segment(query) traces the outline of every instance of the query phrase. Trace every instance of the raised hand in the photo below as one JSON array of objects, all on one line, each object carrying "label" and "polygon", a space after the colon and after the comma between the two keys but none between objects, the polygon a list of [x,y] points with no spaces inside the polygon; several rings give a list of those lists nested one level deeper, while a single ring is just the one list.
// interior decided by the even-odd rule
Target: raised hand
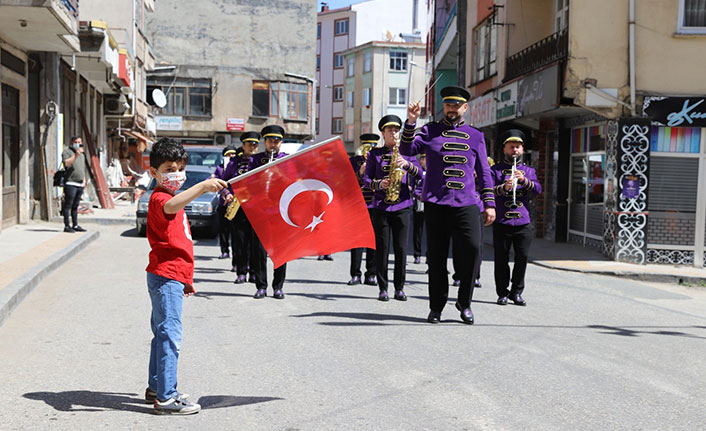
[{"label": "raised hand", "polygon": [[419,117],[421,113],[421,107],[419,103],[420,102],[413,102],[408,105],[408,109],[407,112],[408,114],[407,123],[412,124],[416,123],[416,122]]}]

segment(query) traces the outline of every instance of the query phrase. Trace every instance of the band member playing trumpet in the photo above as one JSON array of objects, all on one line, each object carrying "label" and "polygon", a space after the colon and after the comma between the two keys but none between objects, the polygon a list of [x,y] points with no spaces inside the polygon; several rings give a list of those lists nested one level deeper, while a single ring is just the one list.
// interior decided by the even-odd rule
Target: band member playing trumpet
[{"label": "band member playing trumpet", "polygon": [[[494,276],[499,305],[506,305],[510,299],[516,305],[525,306],[526,302],[521,296],[525,287],[524,280],[530,247],[534,233],[528,209],[529,199],[542,193],[542,188],[537,179],[535,170],[522,162],[526,138],[521,130],[511,129],[504,134],[502,140],[504,160],[492,166],[491,170],[495,184],[494,190],[498,211],[498,216],[493,227],[494,261]],[[510,248],[514,248],[514,266],[510,277],[509,256]]]},{"label": "band member playing trumpet", "polygon": [[[235,251],[235,244],[231,242],[233,229],[231,221],[226,219],[225,215],[228,202],[226,202],[227,194],[227,189],[224,189],[219,195],[219,199],[217,211],[219,222],[219,229],[218,238],[221,251],[219,259],[224,259],[231,258],[230,249],[233,246],[232,271],[236,272]],[[224,147],[222,152],[223,158],[223,164],[216,167],[213,174],[213,178],[218,178],[226,181],[231,178],[224,178],[225,169],[229,164],[232,158],[236,156],[236,148],[231,145]]]},{"label": "band member playing trumpet", "polygon": [[391,233],[394,253],[394,274],[395,300],[406,301],[407,297],[404,291],[406,264],[406,252],[409,222],[412,202],[407,173],[416,178],[421,173],[421,167],[415,157],[399,156],[399,138],[402,121],[397,115],[386,115],[379,122],[378,127],[383,136],[384,146],[372,149],[368,154],[363,181],[364,186],[374,191],[372,203],[372,218],[376,239],[376,267],[380,301],[388,301],[388,267],[389,239]]},{"label": "band member playing trumpet", "polygon": [[[360,150],[361,154],[350,157],[351,166],[356,174],[366,204],[372,221],[372,212],[373,190],[367,188],[363,186],[363,179],[365,171],[367,158],[369,151],[377,145],[380,139],[379,135],[372,133],[365,133],[360,136]],[[376,277],[375,258],[375,250],[368,248],[356,248],[351,250],[350,279],[347,285],[355,285],[363,283],[361,269],[363,250],[365,250],[365,272],[364,283],[368,285],[377,285]]]}]

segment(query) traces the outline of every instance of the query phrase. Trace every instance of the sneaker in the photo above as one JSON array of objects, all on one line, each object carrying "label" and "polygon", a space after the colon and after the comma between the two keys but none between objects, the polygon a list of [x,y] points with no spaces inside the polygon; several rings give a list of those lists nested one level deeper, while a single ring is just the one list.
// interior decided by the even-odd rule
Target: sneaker
[{"label": "sneaker", "polygon": [[69,233],[74,233],[76,232],[73,228],[69,226],[65,226],[64,228],[64,232]]},{"label": "sneaker", "polygon": [[74,225],[72,229],[77,232],[86,232],[86,230],[80,226],[78,225]]},{"label": "sneaker", "polygon": [[165,401],[154,400],[154,413],[161,415],[169,414],[174,415],[186,415],[195,414],[199,412],[201,408],[200,404],[192,403],[185,399],[180,397],[176,397]]},{"label": "sneaker", "polygon": [[[145,392],[145,404],[153,404],[157,397],[156,391],[151,390],[148,386]],[[177,397],[185,400],[189,398],[188,394],[177,393]]]}]

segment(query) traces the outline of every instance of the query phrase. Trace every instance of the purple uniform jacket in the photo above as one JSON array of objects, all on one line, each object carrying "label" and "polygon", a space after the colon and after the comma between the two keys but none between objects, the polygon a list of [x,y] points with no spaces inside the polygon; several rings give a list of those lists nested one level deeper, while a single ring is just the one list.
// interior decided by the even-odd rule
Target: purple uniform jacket
[{"label": "purple uniform jacket", "polygon": [[530,197],[536,196],[542,193],[542,186],[537,180],[536,173],[534,169],[521,163],[517,163],[517,169],[523,171],[525,177],[523,181],[517,183],[515,203],[516,201],[517,208],[511,208],[513,200],[512,195],[512,190],[508,191],[503,190],[505,181],[511,177],[512,165],[505,161],[495,164],[491,169],[495,185],[494,191],[498,208],[495,223],[514,226],[521,226],[531,223],[528,208]]},{"label": "purple uniform jacket", "polygon": [[[268,163],[270,159],[269,153],[263,152],[264,153],[259,153],[251,157],[250,161],[247,168],[247,172]],[[284,157],[289,154],[283,152],[279,152],[274,158],[276,160]]]},{"label": "purple uniform jacket", "polygon": [[[456,126],[444,120],[424,125],[415,136],[415,124],[404,124],[400,146],[400,153],[411,156],[421,153],[426,153],[427,169],[421,196],[422,201],[453,207],[460,207],[475,205],[482,209],[495,207],[492,179],[482,132],[462,122]],[[480,189],[480,197],[476,190],[476,181],[474,177],[474,170],[478,175],[478,182]]]},{"label": "purple uniform jacket", "polygon": [[[243,155],[237,155],[239,156],[232,157],[224,170],[219,165],[214,173],[214,176],[223,180],[227,181],[247,171],[247,167],[250,159],[251,158]],[[224,198],[224,191],[219,194],[219,205],[225,205]],[[232,189],[230,186],[226,189],[232,194]],[[219,174],[219,168],[221,169]]]},{"label": "purple uniform jacket", "polygon": [[365,158],[361,155],[355,155],[349,158],[352,167],[355,173],[365,201],[367,207],[371,208],[373,197],[373,191],[370,189],[363,186],[363,175],[360,174],[360,168],[365,162]]},{"label": "purple uniform jacket", "polygon": [[408,181],[410,176],[415,177],[419,176],[421,171],[421,166],[415,157],[401,156],[410,163],[406,173],[411,175],[403,175],[399,195],[399,201],[395,203],[389,204],[385,202],[386,191],[380,188],[380,184],[385,177],[389,175],[391,156],[391,149],[386,147],[377,147],[368,152],[366,168],[363,180],[363,185],[368,188],[374,191],[372,202],[368,207],[382,210],[390,212],[404,209],[412,206],[412,199]]}]

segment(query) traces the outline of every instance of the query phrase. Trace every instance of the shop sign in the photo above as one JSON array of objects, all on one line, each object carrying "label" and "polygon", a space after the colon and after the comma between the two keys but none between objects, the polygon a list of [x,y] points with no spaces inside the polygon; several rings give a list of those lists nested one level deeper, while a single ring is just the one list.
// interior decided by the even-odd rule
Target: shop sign
[{"label": "shop sign", "polygon": [[169,131],[183,131],[183,122],[181,116],[156,116],[155,119],[156,126],[156,130]]},{"label": "shop sign", "polygon": [[480,128],[495,124],[496,120],[496,109],[495,93],[492,92],[484,96],[473,99],[468,103],[469,107],[468,109],[469,115],[469,124],[476,128]]},{"label": "shop sign", "polygon": [[535,73],[519,81],[518,82],[517,107],[517,117],[527,116],[547,111],[556,107],[558,103],[558,76],[559,66],[555,65]]},{"label": "shop sign", "polygon": [[659,125],[671,127],[706,127],[706,97],[702,96],[694,97],[646,97],[643,106],[643,113]]},{"label": "shop sign", "polygon": [[497,96],[496,121],[499,122],[512,119],[516,117],[516,111],[517,87],[517,82],[514,82],[497,90]]},{"label": "shop sign", "polygon": [[131,87],[131,69],[129,59],[126,53],[119,53],[119,70],[118,77],[122,82],[124,87]]},{"label": "shop sign", "polygon": [[243,118],[227,118],[226,123],[226,130],[229,131],[244,131],[245,129],[245,119]]}]

